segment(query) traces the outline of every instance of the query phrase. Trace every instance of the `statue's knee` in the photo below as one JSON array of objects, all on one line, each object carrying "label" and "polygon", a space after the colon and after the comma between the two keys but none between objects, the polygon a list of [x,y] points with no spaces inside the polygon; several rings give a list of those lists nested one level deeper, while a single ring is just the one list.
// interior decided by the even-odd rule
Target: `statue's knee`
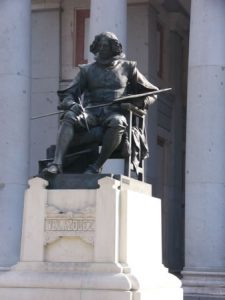
[{"label": "statue's knee", "polygon": [[72,126],[74,127],[74,120],[69,118],[65,118],[61,121],[61,125]]},{"label": "statue's knee", "polygon": [[124,129],[125,130],[127,126],[127,121],[125,117],[123,116],[116,116],[112,118],[108,121],[107,127],[108,126],[109,127],[116,127],[122,129]]},{"label": "statue's knee", "polygon": [[62,121],[62,123],[69,125],[71,125],[75,127],[76,128],[80,128],[81,126],[80,122],[76,114],[72,111],[67,111],[64,115]]},{"label": "statue's knee", "polygon": [[75,112],[69,110],[65,112],[63,116],[64,119],[74,119],[76,116]]}]

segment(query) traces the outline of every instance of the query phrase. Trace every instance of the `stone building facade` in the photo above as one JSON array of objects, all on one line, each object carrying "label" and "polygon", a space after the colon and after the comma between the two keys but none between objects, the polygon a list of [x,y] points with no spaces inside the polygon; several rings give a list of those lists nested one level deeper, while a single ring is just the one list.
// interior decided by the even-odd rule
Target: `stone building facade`
[{"label": "stone building facade", "polygon": [[92,60],[87,47],[93,39],[94,35],[102,31],[112,31],[116,33],[123,45],[128,59],[137,61],[139,68],[151,82],[161,88],[173,87],[173,94],[160,96],[157,102],[149,110],[147,123],[151,157],[146,162],[146,181],[152,184],[154,196],[162,198],[162,217],[163,261],[170,271],[183,276],[183,285],[186,299],[225,299],[225,241],[224,237],[225,217],[225,158],[224,154],[225,138],[225,75],[225,46],[224,39],[225,17],[225,0],[113,0],[26,0],[20,1],[3,0],[0,4],[0,75],[1,79],[0,94],[0,120],[1,128],[0,151],[0,207],[1,211],[0,230],[0,267],[3,272],[19,260],[21,229],[24,190],[27,185],[27,179],[37,173],[37,161],[45,156],[45,149],[55,141],[59,121],[57,115],[31,121],[32,116],[55,112],[58,101],[56,94],[57,89],[67,85],[73,78],[77,71],[77,65]]}]

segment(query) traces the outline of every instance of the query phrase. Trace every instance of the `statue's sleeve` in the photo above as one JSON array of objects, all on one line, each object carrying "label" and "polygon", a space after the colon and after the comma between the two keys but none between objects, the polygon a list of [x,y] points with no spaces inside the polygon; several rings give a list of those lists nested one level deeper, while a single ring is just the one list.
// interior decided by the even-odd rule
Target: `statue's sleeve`
[{"label": "statue's sleeve", "polygon": [[142,93],[144,92],[158,90],[158,88],[147,80],[147,78],[138,70],[136,62],[130,62],[130,82],[135,93]]},{"label": "statue's sleeve", "polygon": [[[130,91],[128,91],[132,94],[137,94],[159,90],[158,89],[156,86],[149,82],[147,78],[138,70],[136,62],[130,62],[130,76],[129,80],[130,84]],[[146,108],[155,101],[155,97],[153,97],[147,96],[143,101],[144,108]]]},{"label": "statue's sleeve", "polygon": [[75,102],[79,103],[78,98],[81,97],[81,96],[86,88],[86,80],[85,69],[81,67],[80,68],[79,72],[76,76],[72,82],[66,89],[60,90],[57,93],[59,97],[61,103],[66,106],[70,106],[74,104]]}]

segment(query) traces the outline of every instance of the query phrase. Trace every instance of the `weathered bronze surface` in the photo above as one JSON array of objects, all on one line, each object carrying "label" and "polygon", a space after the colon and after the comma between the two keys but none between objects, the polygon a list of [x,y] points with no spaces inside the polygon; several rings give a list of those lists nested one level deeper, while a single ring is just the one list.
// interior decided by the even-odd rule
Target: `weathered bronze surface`
[{"label": "weathered bronze surface", "polygon": [[[63,90],[58,91],[60,102],[58,109],[65,111],[61,118],[61,124],[58,135],[54,159],[52,163],[44,171],[49,174],[57,174],[63,171],[64,158],[68,150],[72,143],[78,146],[86,145],[94,142],[103,146],[97,158],[85,171],[86,174],[99,173],[103,165],[113,152],[120,144],[126,132],[127,124],[127,120],[124,112],[119,103],[112,105],[87,109],[84,108],[110,103],[115,99],[131,94],[139,94],[151,91],[155,91],[158,89],[152,84],[141,74],[136,65],[136,62],[126,60],[122,50],[122,46],[115,35],[109,32],[105,32],[96,36],[90,47],[90,51],[95,55],[95,62],[88,64],[79,66],[80,70],[69,87]],[[135,105],[144,110],[147,109],[148,105],[151,101],[149,97],[142,97],[136,101]]]}]

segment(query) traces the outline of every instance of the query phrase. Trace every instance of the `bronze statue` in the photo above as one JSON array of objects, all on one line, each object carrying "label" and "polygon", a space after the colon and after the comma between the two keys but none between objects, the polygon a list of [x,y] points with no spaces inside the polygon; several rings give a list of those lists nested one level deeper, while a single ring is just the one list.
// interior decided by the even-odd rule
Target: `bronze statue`
[{"label": "bronze statue", "polygon": [[[91,129],[99,126],[104,130],[101,139],[102,148],[96,161],[91,165],[89,165],[85,173],[99,173],[103,165],[120,143],[127,126],[127,121],[120,104],[98,107],[90,109],[93,106],[110,102],[114,99],[131,94],[138,94],[150,91],[159,90],[145,78],[138,70],[135,62],[126,60],[120,43],[115,35],[109,31],[96,36],[90,47],[90,51],[95,55],[95,62],[88,64],[79,66],[80,70],[70,86],[64,90],[57,91],[61,102],[58,108],[64,111],[58,135],[55,154],[53,162],[44,170],[50,174],[57,174],[62,172],[62,167],[63,159],[72,141],[78,136],[82,136],[82,132],[84,133]],[[153,100],[147,97],[141,100],[142,108],[147,108],[148,104]],[[84,138],[79,138],[80,144],[89,142]]]}]

